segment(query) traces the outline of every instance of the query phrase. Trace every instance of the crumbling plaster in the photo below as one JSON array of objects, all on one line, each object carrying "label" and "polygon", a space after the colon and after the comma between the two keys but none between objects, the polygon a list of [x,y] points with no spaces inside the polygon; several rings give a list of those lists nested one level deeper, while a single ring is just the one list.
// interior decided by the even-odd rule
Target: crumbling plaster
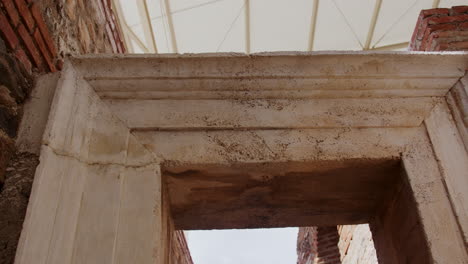
[{"label": "crumbling plaster", "polygon": [[[352,161],[365,164],[396,162],[401,160],[414,195],[434,263],[465,263],[468,259],[466,249],[467,217],[466,164],[467,154],[455,123],[450,117],[444,96],[463,77],[468,66],[468,55],[464,53],[279,53],[251,55],[224,54],[129,56],[77,56],[67,61],[58,83],[42,142],[40,164],[36,172],[31,199],[15,263],[128,263],[127,259],[137,256],[142,264],[161,260],[165,235],[161,191],[167,182],[170,207],[180,209],[194,201],[194,191],[204,187],[208,193],[223,185],[233,186],[233,182],[222,182],[213,175],[204,183],[196,178],[174,185],[178,192],[171,191],[171,173],[175,174],[218,167],[222,170],[236,170],[239,177],[252,181],[263,181],[303,170],[330,170]],[[217,218],[208,217],[204,219],[207,229]],[[317,214],[313,221],[327,221],[333,218],[324,218]],[[168,173],[168,181],[163,180],[162,173]],[[272,225],[267,221],[254,224]],[[247,169],[262,174],[246,173]],[[175,229],[179,220],[174,216]],[[365,222],[365,217],[353,223]]]}]

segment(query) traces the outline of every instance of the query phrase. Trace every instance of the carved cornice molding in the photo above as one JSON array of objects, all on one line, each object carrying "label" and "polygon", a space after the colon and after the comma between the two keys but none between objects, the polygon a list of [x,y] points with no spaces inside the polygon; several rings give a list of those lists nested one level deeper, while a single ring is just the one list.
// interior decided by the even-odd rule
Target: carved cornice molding
[{"label": "carved cornice molding", "polygon": [[331,52],[317,53],[291,52],[289,53],[264,53],[249,55],[227,53],[222,54],[152,55],[120,55],[78,56],[70,59],[81,72],[84,77],[102,98],[125,99],[275,99],[300,98],[354,98],[444,96],[447,92],[465,72],[468,67],[468,52],[439,53],[393,52],[370,53],[366,52]]}]

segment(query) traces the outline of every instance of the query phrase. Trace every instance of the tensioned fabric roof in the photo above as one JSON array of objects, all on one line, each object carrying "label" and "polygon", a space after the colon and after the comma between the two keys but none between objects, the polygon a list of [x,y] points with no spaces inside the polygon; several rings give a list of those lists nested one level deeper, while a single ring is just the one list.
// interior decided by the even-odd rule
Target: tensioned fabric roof
[{"label": "tensioned fabric roof", "polygon": [[113,4],[119,18],[119,23],[123,32],[128,52],[133,53],[190,53],[213,52],[242,52],[249,53],[269,51],[308,51],[331,50],[405,50],[411,37],[420,10],[438,7],[448,7],[466,4],[468,0],[113,0]]}]

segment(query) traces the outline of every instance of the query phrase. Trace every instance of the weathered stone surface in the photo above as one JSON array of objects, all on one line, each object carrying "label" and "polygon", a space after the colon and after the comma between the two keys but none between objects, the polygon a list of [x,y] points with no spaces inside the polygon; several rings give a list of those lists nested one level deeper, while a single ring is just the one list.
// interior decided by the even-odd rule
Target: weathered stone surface
[{"label": "weathered stone surface", "polygon": [[[320,224],[342,224],[370,222],[380,229],[380,258],[391,263],[403,263],[414,260],[418,263],[462,263],[468,260],[463,245],[462,232],[444,184],[445,180],[426,133],[425,121],[453,84],[465,74],[467,54],[350,54],[266,54],[254,56],[202,55],[132,56],[128,58],[110,57],[81,57],[67,61],[52,104],[42,148],[41,159],[16,263],[101,263],[134,257],[143,262],[171,262],[171,247],[177,240],[172,231],[181,228],[202,228],[263,227]],[[234,114],[224,111],[225,106],[242,113]],[[136,115],[155,110],[142,118]],[[367,111],[363,108],[376,108],[380,111]],[[451,246],[445,241],[455,241]]]},{"label": "weathered stone surface", "polygon": [[42,142],[42,139],[47,121],[51,105],[58,79],[60,73],[50,73],[52,74],[41,75],[36,81],[36,85],[32,92],[30,97],[26,101],[23,107],[23,116],[18,131],[18,135],[15,143],[18,151],[33,153],[39,155]]},{"label": "weathered stone surface", "polygon": [[[13,264],[17,245],[22,229],[22,225],[29,199],[35,169],[39,161],[37,156],[29,153],[20,153],[12,154],[8,167],[1,171],[6,171],[6,180],[0,191],[0,220],[0,264]],[[0,141],[1,146],[1,138]]]},{"label": "weathered stone surface", "polygon": [[408,183],[408,176],[402,172],[399,181],[390,192],[382,204],[376,208],[376,212],[374,217],[370,222],[375,247],[379,263],[432,263],[432,259],[430,250],[428,246],[431,242],[425,238],[425,233],[434,231],[425,230],[422,222],[421,217],[418,213],[419,200],[415,200],[413,196],[413,191]]},{"label": "weathered stone surface", "polygon": [[[123,45],[118,49],[111,44],[111,41],[120,45],[120,37],[118,31],[114,30],[116,27],[111,8],[107,1],[101,1],[69,0],[63,1],[45,0],[39,2],[46,23],[49,29],[53,32],[52,37],[57,45],[57,49],[63,54],[112,53],[123,52]],[[113,30],[109,32],[105,28],[110,26]],[[111,34],[116,34],[117,39]]]},{"label": "weathered stone surface", "polygon": [[20,110],[17,104],[22,103],[31,88],[31,76],[25,72],[23,68],[19,66],[16,60],[10,55],[6,53],[0,53],[0,130],[11,138],[14,138],[16,135],[20,118]]},{"label": "weathered stone surface", "polygon": [[170,99],[166,100],[114,100],[110,99],[105,101],[113,112],[129,127],[135,130],[173,130],[196,129],[204,130],[217,129],[291,128],[299,129],[314,128],[359,127],[407,127],[420,125],[437,101],[438,98],[424,97],[419,98],[340,98],[332,100],[314,99],[287,99],[215,100],[184,100],[182,107],[179,100]]},{"label": "weathered stone surface", "polygon": [[0,85],[0,105],[2,105],[8,107],[13,107],[17,106],[16,102],[15,102],[14,98],[11,97],[9,89],[6,86]]},{"label": "weathered stone surface", "polygon": [[10,93],[10,96],[14,98],[18,103],[23,101],[26,96],[32,88],[32,82],[31,77],[17,62],[12,56],[7,53],[0,53],[0,85],[2,85],[8,89]]},{"label": "weathered stone surface", "polygon": [[[158,165],[149,165],[145,167],[124,169],[121,175],[123,188],[122,188],[117,231],[118,235],[115,244],[115,257],[116,263],[122,264],[135,262],[140,263],[161,263],[162,252],[153,250],[161,248],[161,242],[158,238],[163,231],[162,228],[162,195],[161,174]],[[137,248],[132,247],[135,243],[141,246]]]},{"label": "weathered stone surface", "polygon": [[450,91],[446,96],[448,105],[451,111],[452,116],[457,128],[461,138],[464,143],[465,149],[468,153],[468,76],[464,76]]},{"label": "weathered stone surface", "polygon": [[[162,246],[159,242],[163,232],[160,226],[163,220],[161,211],[156,209],[161,203],[161,186],[159,168],[152,155],[137,142],[128,129],[117,119],[99,99],[95,93],[77,74],[70,65],[66,64],[52,103],[41,151],[41,162],[37,170],[25,223],[15,263],[104,263],[111,262],[117,257],[124,263],[128,263],[127,259],[139,260],[139,263],[154,263],[156,259],[161,258]],[[142,228],[138,235],[128,230],[128,226],[138,226]],[[140,207],[133,207],[135,201]]]},{"label": "weathered stone surface", "polygon": [[342,264],[378,264],[376,253],[371,231],[368,224],[363,224],[359,225],[348,225],[338,226],[338,230],[340,237],[338,244],[338,248],[340,249],[341,261]]},{"label": "weathered stone surface", "polygon": [[465,244],[468,245],[468,158],[468,154],[466,150],[462,139],[451,115],[450,110],[444,101],[433,109],[430,116],[426,118],[425,122],[435,155],[436,156],[450,197],[451,203],[457,216],[458,222],[463,232]]},{"label": "weathered stone surface", "polygon": [[264,99],[344,98],[405,97],[442,96],[464,75],[464,70],[467,66],[466,54],[453,54],[443,57],[437,54],[388,53],[382,54],[364,54],[348,52],[338,53],[311,53],[291,52],[289,53],[265,53],[246,56],[241,54],[219,54],[128,56],[125,65],[117,63],[119,56],[88,57],[84,56],[72,59],[78,68],[100,96],[104,98],[123,99]]},{"label": "weathered stone surface", "polygon": [[396,182],[400,167],[398,160],[357,160],[350,160],[306,162],[242,163],[223,166],[209,165],[177,168],[171,167],[165,171],[165,181],[171,204],[171,208],[176,228],[185,230],[284,227],[292,226],[324,225],[353,224],[369,222],[375,208],[381,205],[386,194]]},{"label": "weathered stone surface", "polygon": [[425,127],[421,127],[419,136],[414,138],[403,154],[403,165],[408,176],[409,185],[412,192],[411,196],[415,199],[418,210],[418,216],[425,231],[425,236],[431,257],[430,261],[437,263],[465,263],[468,259],[467,253],[463,237],[463,231],[457,223],[457,218],[450,201],[449,193],[447,193],[442,172],[439,167],[433,148]]},{"label": "weathered stone surface", "polygon": [[221,164],[269,162],[308,161],[354,159],[376,159],[392,157],[398,158],[405,145],[415,132],[415,128],[333,128],[327,129],[321,128],[319,129],[254,129],[246,130],[180,131],[138,131],[132,132],[145,146],[156,154],[158,158],[169,167],[173,164],[179,166],[186,164]]},{"label": "weathered stone surface", "polygon": [[8,162],[9,162],[10,158],[14,152],[14,143],[12,139],[2,131],[0,129],[0,191],[5,181],[5,175]]}]

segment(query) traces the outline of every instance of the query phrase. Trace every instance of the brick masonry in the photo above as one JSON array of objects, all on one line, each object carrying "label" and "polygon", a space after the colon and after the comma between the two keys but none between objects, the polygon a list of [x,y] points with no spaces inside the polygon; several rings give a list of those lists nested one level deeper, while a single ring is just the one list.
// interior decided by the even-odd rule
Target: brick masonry
[{"label": "brick masonry", "polygon": [[419,16],[411,41],[409,49],[416,51],[445,51],[468,50],[468,6],[456,6],[449,9],[445,8],[422,10]]},{"label": "brick masonry", "polygon": [[303,227],[299,229],[297,248],[298,259],[297,264],[378,264],[377,260],[376,253],[370,230],[367,224],[361,225],[348,225],[324,227]]},{"label": "brick masonry", "polygon": [[297,264],[313,264],[317,255],[317,227],[301,227],[298,232],[297,249],[297,253],[298,257]]}]

